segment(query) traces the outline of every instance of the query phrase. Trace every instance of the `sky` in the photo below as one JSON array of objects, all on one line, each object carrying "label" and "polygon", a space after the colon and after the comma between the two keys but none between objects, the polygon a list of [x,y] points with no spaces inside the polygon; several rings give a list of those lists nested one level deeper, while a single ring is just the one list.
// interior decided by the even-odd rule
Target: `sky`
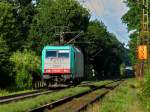
[{"label": "sky", "polygon": [[89,9],[91,13],[92,17],[91,16],[91,20],[96,19],[97,19],[103,22],[107,28],[109,32],[110,32],[116,35],[116,36],[120,42],[127,44],[129,40],[129,35],[127,30],[127,26],[126,25],[122,23],[121,18],[128,10],[128,8],[124,2],[123,4],[123,0],[79,0],[83,6]]}]

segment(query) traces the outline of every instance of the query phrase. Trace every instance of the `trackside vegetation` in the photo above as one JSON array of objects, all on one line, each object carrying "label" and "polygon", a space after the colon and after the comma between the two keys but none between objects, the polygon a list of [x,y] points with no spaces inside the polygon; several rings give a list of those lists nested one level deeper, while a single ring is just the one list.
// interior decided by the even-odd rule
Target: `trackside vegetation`
[{"label": "trackside vegetation", "polygon": [[[129,44],[130,50],[130,58],[132,62],[132,66],[133,65],[137,63],[136,57],[137,53],[136,54],[137,39],[139,36],[139,31],[141,30],[142,8],[143,8],[142,1],[135,2],[134,0],[126,0],[126,2],[125,2],[129,8],[128,12],[122,17],[123,22],[128,25],[128,31],[133,31],[133,32],[130,36],[130,40]],[[150,97],[150,73],[148,69],[150,68],[145,67],[145,76],[144,83],[142,88],[142,92],[140,92]],[[150,10],[147,11],[150,13]],[[149,20],[150,22],[150,17]],[[149,3],[150,5],[150,2]],[[149,36],[150,38],[150,35]]]},{"label": "trackside vegetation", "polygon": [[138,82],[140,81],[135,78],[131,78],[126,80],[125,81],[112,91],[111,91],[102,99],[98,101],[91,105],[89,105],[86,111],[87,112],[149,112],[150,110],[150,98],[146,95],[143,94],[141,90],[141,83]]},{"label": "trackside vegetation", "polygon": [[144,112],[149,112],[150,110],[150,98],[148,96],[140,95],[140,100],[143,107],[144,108]]},{"label": "trackside vegetation", "polygon": [[136,79],[130,79],[126,81],[122,84],[115,90],[107,95],[102,101],[103,102],[99,104],[99,111],[97,112],[149,112],[149,111],[145,109],[141,100],[140,94],[138,90],[135,85],[136,85]]},{"label": "trackside vegetation", "polygon": [[18,51],[13,54],[12,55],[10,58],[10,60],[14,66],[13,70],[15,74],[12,75],[15,76],[15,81],[18,89],[19,88],[28,88],[30,87],[31,89],[32,85],[32,81],[34,79],[32,79],[33,77],[31,76],[37,75],[37,77],[39,76],[40,78],[40,73],[39,75],[40,69],[39,70],[40,66],[40,60],[38,56],[33,52],[32,51],[28,52],[26,49],[25,51],[21,52]]},{"label": "trackside vegetation", "polygon": [[0,92],[0,98],[2,96],[6,96],[18,94],[29,92],[35,91],[31,89],[28,90],[28,89],[20,91],[21,90],[14,90],[10,89],[12,90],[8,89],[10,90],[5,89],[1,89]]},{"label": "trackside vegetation", "polygon": [[[0,98],[2,96],[6,96],[18,94],[23,93],[34,91],[36,91],[34,89],[30,89],[20,90],[15,88],[9,87],[10,88],[1,89],[0,92]],[[92,83],[93,86],[100,86],[107,83],[111,83],[113,81],[111,80],[104,80],[106,81],[102,81],[100,82],[98,81],[94,82],[96,81],[92,81],[88,82],[90,81],[86,82],[84,83],[89,83],[87,82]]]},{"label": "trackside vegetation", "polygon": [[4,105],[0,105],[0,108],[1,112],[20,112],[27,111],[34,108],[41,106],[43,104],[49,103],[53,101],[60,100],[58,99],[64,98],[68,96],[75,95],[83,92],[86,91],[90,90],[90,88],[86,87],[75,87],[77,88],[73,88],[69,89],[54,93],[47,95],[42,95],[38,97],[34,98],[21,101],[17,102],[10,103],[5,105],[4,103]]},{"label": "trackside vegetation", "polygon": [[150,75],[149,77],[150,73],[150,70],[148,69],[146,69],[145,72],[144,86],[143,94],[150,97]]},{"label": "trackside vegetation", "polygon": [[143,90],[142,91],[140,94],[140,98],[143,106],[144,106],[145,112],[149,112],[150,110],[150,75],[149,77],[150,73],[150,69],[146,68],[148,69],[145,69],[145,75],[144,80],[144,84],[141,85],[144,86],[139,88]]},{"label": "trackside vegetation", "polygon": [[[91,90],[91,88],[87,86],[83,87],[85,86],[81,87],[83,86],[79,87],[75,87],[67,89],[62,90],[58,92],[51,93],[47,95],[42,95],[35,98],[27,99],[21,101],[9,103],[8,104],[4,104],[0,105],[0,108],[1,112],[20,112],[27,111],[34,108],[38,107],[44,104],[53,102],[62,98],[64,98],[70,96],[76,95],[87,91]],[[111,80],[109,81],[102,81],[94,83],[91,84],[94,85],[98,87],[108,83],[112,82]]]}]

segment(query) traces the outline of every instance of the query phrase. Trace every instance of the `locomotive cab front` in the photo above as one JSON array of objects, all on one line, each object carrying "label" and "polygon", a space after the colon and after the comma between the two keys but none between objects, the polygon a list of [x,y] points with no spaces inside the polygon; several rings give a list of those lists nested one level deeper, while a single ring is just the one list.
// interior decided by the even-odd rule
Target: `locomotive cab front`
[{"label": "locomotive cab front", "polygon": [[44,64],[44,75],[49,75],[56,74],[54,75],[59,74],[57,75],[62,74],[69,74],[70,72],[70,55],[69,50],[54,50],[56,51],[47,50],[46,53]]},{"label": "locomotive cab front", "polygon": [[46,81],[46,82],[52,84],[50,85],[60,84],[64,84],[66,85],[74,83],[80,82],[80,79],[82,79],[84,75],[84,70],[83,55],[81,51],[77,48],[73,46],[47,46],[43,49],[42,54],[42,79]]},{"label": "locomotive cab front", "polygon": [[50,47],[45,48],[42,53],[42,76],[43,80],[44,80],[49,83],[53,84],[58,83],[65,83],[66,81],[70,79],[71,69],[70,65],[71,67],[70,60],[71,60],[70,55],[70,49],[63,49],[59,46],[60,47],[48,46]]}]

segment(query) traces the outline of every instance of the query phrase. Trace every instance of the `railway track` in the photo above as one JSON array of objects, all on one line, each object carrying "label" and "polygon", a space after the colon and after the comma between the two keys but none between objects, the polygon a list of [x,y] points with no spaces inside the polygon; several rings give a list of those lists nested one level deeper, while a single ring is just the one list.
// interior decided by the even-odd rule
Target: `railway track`
[{"label": "railway track", "polygon": [[35,90],[31,92],[29,92],[17,94],[6,96],[4,96],[0,97],[0,104],[4,104],[17,101],[29,98],[38,97],[36,96],[48,94],[54,92],[56,92],[63,89],[68,88],[66,86],[64,87],[50,87],[47,89],[43,89]]},{"label": "railway track", "polygon": [[93,86],[91,89],[91,90],[85,92],[77,95],[71,96],[69,96],[65,98],[59,100],[42,106],[31,110],[28,112],[44,112],[46,109],[46,111],[55,112],[79,112],[86,109],[86,106],[87,108],[89,104],[91,104],[97,100],[102,98],[109,92],[118,86],[122,81],[115,81],[98,87],[96,87]]},{"label": "railway track", "polygon": [[6,96],[0,97],[0,104],[8,103],[14,101],[12,102],[22,100],[28,98],[32,98],[40,95],[47,94],[53,92],[52,90],[47,90],[49,89],[45,90],[47,89],[43,90],[37,90],[30,92],[18,94]]},{"label": "railway track", "polygon": [[[36,90],[29,92],[17,94],[5,96],[1,96],[0,99],[0,104],[4,104],[17,101],[29,98],[32,98],[37,96],[46,94],[59,91],[60,90],[70,87],[68,86],[58,86],[60,87],[54,86],[52,86],[47,89],[42,89]],[[44,86],[43,88],[45,88]]]},{"label": "railway track", "polygon": [[[121,82],[114,83],[113,85],[111,84],[106,86],[100,90],[95,91],[86,96],[82,97],[83,98],[78,99],[78,102],[80,102],[80,105],[78,106],[76,105],[74,109],[72,109],[72,111],[66,111],[64,112],[70,112],[74,111],[72,112],[86,112],[87,108],[93,104],[98,101],[100,101],[100,99],[104,98],[106,94],[107,94],[121,84],[123,82],[119,81]],[[63,112],[62,110],[61,112]]]}]

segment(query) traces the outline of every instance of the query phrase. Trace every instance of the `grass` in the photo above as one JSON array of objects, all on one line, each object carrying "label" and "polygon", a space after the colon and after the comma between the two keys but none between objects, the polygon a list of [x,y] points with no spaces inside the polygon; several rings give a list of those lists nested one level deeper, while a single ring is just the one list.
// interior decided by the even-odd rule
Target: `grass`
[{"label": "grass", "polygon": [[[90,87],[73,87],[75,88],[71,88],[59,91],[60,92],[51,93],[47,95],[42,95],[35,98],[22,100],[23,101],[14,102],[7,104],[0,105],[0,112],[22,112],[27,111],[34,108],[39,107],[41,105],[55,101],[62,98],[66,98],[65,97],[74,95],[85,92],[86,91],[90,90]],[[98,84],[96,85],[102,85],[108,81],[104,82],[106,81],[101,81],[96,83]]]},{"label": "grass", "polygon": [[145,111],[144,106],[143,107],[142,102],[138,92],[138,88],[136,88],[136,80],[134,79],[129,79],[127,80],[116,89],[108,94],[101,102],[98,102],[91,107],[87,112],[150,112],[150,111]]},{"label": "grass", "polygon": [[2,96],[6,96],[11,95],[24,93],[33,91],[35,90],[30,89],[32,90],[24,90],[16,91],[10,90],[12,91],[5,89],[0,89],[0,98]]},{"label": "grass", "polygon": [[[0,97],[3,96],[13,95],[18,94],[29,92],[35,91],[33,89],[27,90],[18,90],[15,88],[16,89],[9,87],[11,88],[4,89],[0,89]],[[93,82],[91,83],[95,86],[100,86],[107,83],[111,82],[113,80],[108,80],[104,81],[100,81],[102,82],[96,81],[98,82]]]},{"label": "grass", "polygon": [[144,86],[140,88],[144,88],[141,90],[143,90],[140,94],[139,92],[139,96],[142,103],[143,108],[144,106],[144,111],[146,112],[150,112],[150,70],[147,68],[145,68],[144,81],[144,85],[141,86]]},{"label": "grass", "polygon": [[3,112],[19,112],[26,111],[33,108],[40,106],[40,105],[52,102],[61,98],[73,95],[81,93],[90,89],[87,87],[76,87],[74,88],[66,89],[66,90],[54,93],[52,93],[48,95],[42,95],[32,99],[28,99],[21,101],[11,103],[2,105],[0,105],[0,111]]},{"label": "grass", "polygon": [[110,83],[113,81],[111,80],[106,80],[104,81],[100,81],[102,82],[96,81],[98,82],[93,82],[93,85],[96,86],[100,86],[105,84]]},{"label": "grass", "polygon": [[150,96],[150,70],[146,69],[145,70],[144,79],[144,83],[143,87],[144,85],[143,92],[144,94],[148,96]]},{"label": "grass", "polygon": [[144,106],[144,112],[150,112],[150,97],[143,95],[140,94],[140,100],[142,103],[143,108]]}]

